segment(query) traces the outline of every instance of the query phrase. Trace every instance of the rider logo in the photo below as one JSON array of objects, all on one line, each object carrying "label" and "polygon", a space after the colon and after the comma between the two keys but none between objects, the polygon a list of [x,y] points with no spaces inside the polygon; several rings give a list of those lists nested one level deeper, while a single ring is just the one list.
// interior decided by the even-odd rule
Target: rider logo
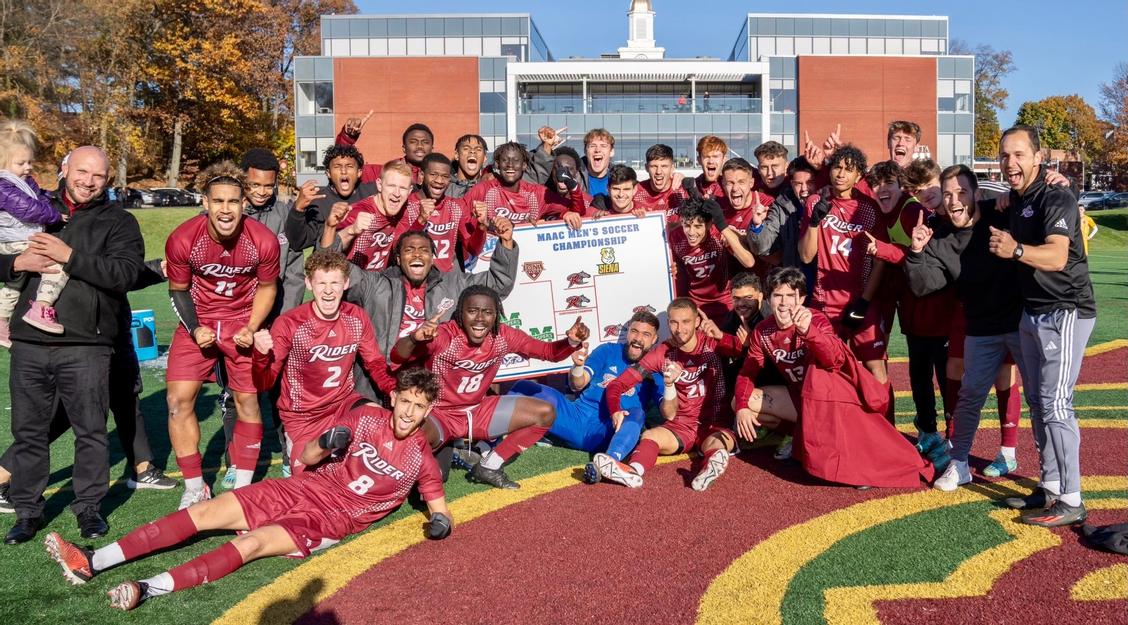
[{"label": "rider logo", "polygon": [[503,313],[501,321],[504,324],[515,329],[521,329],[523,324],[520,316],[520,312],[515,312],[506,317]]},{"label": "rider logo", "polygon": [[543,272],[545,268],[543,261],[530,261],[523,263],[522,270],[531,280],[536,281]]},{"label": "rider logo", "polygon": [[546,326],[542,328],[530,328],[529,334],[535,339],[542,341],[554,341],[556,337],[552,327],[550,326]]},{"label": "rider logo", "polygon": [[597,270],[600,275],[619,273],[620,269],[619,264],[616,260],[614,248],[609,247],[605,247],[600,249],[601,259],[601,263],[597,264]]},{"label": "rider logo", "polygon": [[585,286],[587,282],[592,276],[586,272],[580,271],[571,274],[567,276],[568,284],[566,288],[577,286]]},{"label": "rider logo", "polygon": [[618,337],[621,331],[622,326],[617,324],[613,324],[604,327],[604,337],[607,338],[614,337]]},{"label": "rider logo", "polygon": [[503,357],[501,365],[504,368],[509,368],[519,366],[524,366],[528,364],[528,360],[520,355],[511,353]]},{"label": "rider logo", "polygon": [[632,312],[637,314],[643,312],[655,313],[656,309],[650,305],[644,305],[640,306],[636,306],[632,311]]},{"label": "rider logo", "polygon": [[574,295],[566,298],[566,309],[574,309],[585,308],[587,304],[589,304],[591,300],[584,295]]}]

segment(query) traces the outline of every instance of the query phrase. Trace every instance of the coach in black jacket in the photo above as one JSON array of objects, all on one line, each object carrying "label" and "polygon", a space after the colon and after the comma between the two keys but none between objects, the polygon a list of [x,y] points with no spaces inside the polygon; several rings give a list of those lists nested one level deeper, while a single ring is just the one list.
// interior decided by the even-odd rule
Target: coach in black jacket
[{"label": "coach in black jacket", "polygon": [[18,519],[4,541],[13,545],[32,539],[43,523],[43,494],[49,475],[49,427],[58,402],[63,404],[75,434],[73,477],[75,497],[72,507],[84,539],[104,536],[109,528],[100,514],[100,503],[107,491],[109,476],[106,423],[109,399],[108,386],[111,353],[127,307],[126,293],[136,281],[143,265],[144,243],[137,220],[106,196],[110,162],[102,150],[89,146],[74,149],[63,168],[64,180],[54,206],[70,219],[56,235],[42,233],[32,234],[29,252],[60,262],[71,278],[55,305],[60,324],[66,329],[62,335],[47,334],[23,322],[22,317],[36,291],[40,277],[34,276],[22,292],[11,322],[11,353],[10,382],[15,459],[10,494]]}]

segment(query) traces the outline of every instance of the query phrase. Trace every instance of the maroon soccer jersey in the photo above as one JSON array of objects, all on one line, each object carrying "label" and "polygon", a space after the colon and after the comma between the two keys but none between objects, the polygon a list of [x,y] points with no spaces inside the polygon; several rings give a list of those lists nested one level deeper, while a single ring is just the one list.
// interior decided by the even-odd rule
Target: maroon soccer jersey
[{"label": "maroon soccer jersey", "polygon": [[351,226],[362,212],[373,214],[373,220],[370,226],[356,236],[353,240],[347,254],[347,259],[367,271],[379,271],[387,266],[390,253],[398,236],[407,230],[410,222],[406,220],[402,209],[397,215],[389,217],[378,210],[375,195],[353,204],[349,213],[337,226],[338,231]]},{"label": "maroon soccer jersey", "polygon": [[456,247],[460,239],[467,256],[476,256],[480,253],[485,240],[483,229],[477,227],[468,204],[461,200],[445,196],[438,201],[434,210],[425,226],[418,222],[422,208],[420,201],[421,197],[417,191],[410,196],[404,209],[404,217],[409,230],[425,230],[435,243],[434,265],[439,271],[446,272],[457,268]]},{"label": "maroon soccer jersey", "polygon": [[386,362],[377,345],[369,317],[359,306],[342,301],[337,319],[325,320],[316,315],[313,302],[308,302],[282,314],[270,328],[274,348],[266,356],[255,350],[254,355],[255,374],[261,388],[270,388],[281,373],[282,377],[281,395],[278,400],[278,410],[292,413],[318,415],[354,394],[353,366],[358,352],[367,370],[382,392],[388,393],[394,389],[395,382],[388,372]]},{"label": "maroon soccer jersey", "polygon": [[[722,197],[717,200],[721,207],[724,216],[728,226],[732,226],[737,232],[742,240],[745,238],[748,229],[752,224],[752,218],[755,211],[755,201],[746,208],[738,210],[734,208],[726,197]],[[752,193],[758,193],[761,204],[765,209],[771,206],[773,201],[771,197],[765,194],[754,191]]]},{"label": "maroon soccer jersey", "polygon": [[[712,198],[717,199],[724,197],[724,191],[719,178],[715,181],[711,182],[707,182],[704,174],[699,174],[694,180],[696,189],[701,194],[704,199]],[[684,189],[681,189],[683,196],[688,197]]]},{"label": "maroon soccer jersey", "polygon": [[675,225],[679,220],[677,212],[686,197],[679,192],[679,188],[672,185],[664,191],[658,192],[653,191],[651,186],[647,180],[637,184],[633,200],[635,207],[644,209],[649,212],[662,212],[665,216],[667,225]]},{"label": "maroon soccer jersey", "polygon": [[[503,187],[496,177],[491,177],[475,185],[462,199],[466,206],[472,209],[474,201],[484,201],[492,218],[505,217],[515,224],[534,223],[544,217],[563,213],[561,204],[553,202],[551,207],[546,199],[548,188],[521,180],[516,191],[511,191]],[[570,198],[571,206],[567,208],[583,215],[586,211],[583,202],[583,193],[578,189]]]},{"label": "maroon soccer jersey", "polygon": [[205,214],[193,217],[175,229],[168,237],[165,248],[166,271],[169,283],[190,284],[190,292],[199,320],[245,320],[250,317],[254,298],[259,283],[274,283],[279,275],[279,261],[280,251],[277,236],[267,227],[253,219],[242,218],[237,236],[232,241],[221,243],[214,240],[208,232],[208,218]]},{"label": "maroon soccer jersey", "polygon": [[412,286],[408,280],[404,279],[403,283],[405,294],[405,303],[398,336],[401,338],[410,334],[423,324],[426,319],[425,314],[426,282],[422,283],[417,287]]},{"label": "maroon soccer jersey", "polygon": [[422,430],[418,430],[403,440],[396,440],[392,427],[393,413],[383,408],[367,403],[350,410],[337,419],[333,425],[342,425],[350,429],[353,435],[348,449],[339,456],[332,457],[305,474],[300,481],[304,496],[331,519],[339,523],[337,535],[346,535],[362,531],[369,525],[386,516],[403,503],[414,485],[418,483],[420,495],[424,501],[433,501],[444,496],[441,474]]},{"label": "maroon soccer jersey", "polygon": [[[812,306],[822,310],[830,317],[836,318],[851,300],[862,295],[872,270],[873,258],[867,254],[868,240],[863,233],[868,232],[881,241],[888,241],[886,231],[880,227],[878,219],[879,206],[871,199],[855,189],[850,199],[832,198],[830,212],[820,223],[815,286],[811,291]],[[819,196],[812,195],[807,198],[805,215],[800,228],[800,237],[804,236],[809,227],[811,211]]]},{"label": "maroon soccer jersey", "polygon": [[710,233],[698,246],[691,246],[682,228],[671,228],[669,235],[669,242],[673,255],[676,271],[675,287],[676,295],[680,297],[690,297],[706,315],[716,320],[726,312],[732,309],[729,268],[729,254],[713,228]]},{"label": "maroon soccer jersey", "polygon": [[727,414],[725,381],[722,370],[722,358],[738,357],[742,351],[742,346],[735,336],[726,334],[719,340],[706,336],[704,332],[696,331],[697,342],[694,350],[688,353],[671,345],[668,341],[660,343],[645,355],[636,365],[629,368],[607,386],[606,393],[607,406],[611,414],[621,409],[620,398],[626,390],[632,389],[646,377],[656,373],[661,375],[666,360],[678,362],[684,369],[674,384],[678,397],[678,408],[674,421],[681,427],[695,430],[702,425],[707,425]]},{"label": "maroon soccer jersey", "polygon": [[[435,407],[436,411],[450,412],[475,406],[481,402],[498,371],[503,357],[511,353],[524,357],[556,362],[564,359],[575,351],[566,338],[553,342],[540,341],[519,330],[501,324],[497,335],[487,335],[481,345],[470,345],[466,335],[453,319],[440,325],[433,341],[418,344],[412,357],[426,360],[428,366],[441,380],[440,391]],[[393,363],[401,364],[394,350]]]}]

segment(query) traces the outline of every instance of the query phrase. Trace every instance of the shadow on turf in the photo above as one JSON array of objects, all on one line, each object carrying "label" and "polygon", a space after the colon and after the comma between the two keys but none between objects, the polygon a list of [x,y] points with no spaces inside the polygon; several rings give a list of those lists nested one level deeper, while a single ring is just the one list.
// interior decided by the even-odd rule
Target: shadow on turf
[{"label": "shadow on turf", "polygon": [[262,611],[259,623],[263,625],[276,625],[280,623],[292,623],[304,625],[339,625],[341,622],[334,611],[326,611],[322,612],[309,606],[316,606],[316,596],[321,592],[325,585],[322,579],[318,578],[309,581],[295,600],[280,600],[268,606]]}]

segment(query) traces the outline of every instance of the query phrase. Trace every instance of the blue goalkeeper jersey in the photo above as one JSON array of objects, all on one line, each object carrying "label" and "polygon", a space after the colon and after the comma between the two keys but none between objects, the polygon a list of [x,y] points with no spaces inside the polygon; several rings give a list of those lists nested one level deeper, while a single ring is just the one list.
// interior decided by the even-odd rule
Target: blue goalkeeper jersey
[{"label": "blue goalkeeper jersey", "polygon": [[[606,407],[603,400],[604,392],[607,385],[625,371],[632,364],[625,358],[626,346],[618,343],[607,343],[599,346],[591,353],[585,363],[585,367],[592,379],[578,397],[576,402],[593,411],[606,412]],[[662,375],[655,373],[624,393],[621,400],[622,410],[629,410],[636,407],[645,411],[649,407],[657,404],[663,394],[664,386]]]}]

